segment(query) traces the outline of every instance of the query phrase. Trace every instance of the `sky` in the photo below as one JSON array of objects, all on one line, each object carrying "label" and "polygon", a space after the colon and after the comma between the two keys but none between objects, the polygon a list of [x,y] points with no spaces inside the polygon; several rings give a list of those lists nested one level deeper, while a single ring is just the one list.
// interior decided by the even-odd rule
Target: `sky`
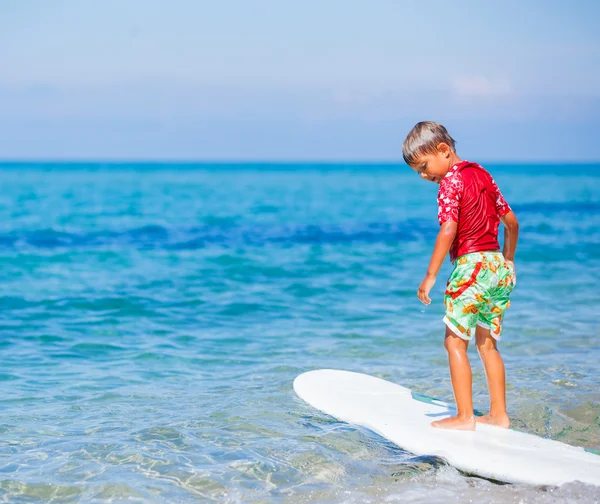
[{"label": "sky", "polygon": [[443,122],[456,140],[460,157],[483,161],[600,162],[600,3],[595,0],[541,0],[489,2],[470,0],[308,0],[289,2],[277,0],[0,0],[0,159],[45,160],[400,161],[402,140],[413,125],[422,119]]}]

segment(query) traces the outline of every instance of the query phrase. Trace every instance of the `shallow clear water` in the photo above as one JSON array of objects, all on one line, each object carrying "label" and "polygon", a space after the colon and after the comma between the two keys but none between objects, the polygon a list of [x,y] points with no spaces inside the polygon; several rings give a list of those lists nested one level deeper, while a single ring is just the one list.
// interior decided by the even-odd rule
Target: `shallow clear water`
[{"label": "shallow clear water", "polygon": [[[439,460],[414,456],[365,430],[337,422],[301,402],[292,391],[293,378],[307,370],[328,367],[369,373],[446,400],[452,400],[442,336],[442,291],[451,266],[446,263],[432,294],[433,304],[423,312],[415,293],[425,271],[437,229],[435,198],[437,186],[424,182],[403,166],[195,165],[6,165],[0,167],[0,498],[12,502],[54,501],[225,502],[459,502],[478,499],[488,502],[590,502],[600,499],[600,489],[575,483],[558,489],[496,484],[461,474]],[[518,285],[506,317],[502,349],[507,369],[509,411],[515,428],[592,449],[600,449],[600,394],[598,390],[600,246],[600,166],[514,166],[488,166],[521,221],[521,237],[517,257]],[[485,379],[473,348],[475,407],[487,409]]]}]

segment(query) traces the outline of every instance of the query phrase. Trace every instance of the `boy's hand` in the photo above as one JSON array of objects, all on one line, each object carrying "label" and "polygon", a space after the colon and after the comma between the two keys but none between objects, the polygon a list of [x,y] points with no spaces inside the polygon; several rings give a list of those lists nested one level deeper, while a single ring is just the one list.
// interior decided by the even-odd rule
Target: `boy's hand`
[{"label": "boy's hand", "polygon": [[436,281],[436,276],[427,274],[424,279],[421,283],[418,290],[417,295],[419,299],[423,304],[428,305],[431,303],[431,299],[429,297],[429,292],[433,287]]},{"label": "boy's hand", "polygon": [[513,285],[516,286],[517,282],[517,277],[515,265],[513,260],[507,260],[508,265],[512,268],[513,272]]}]

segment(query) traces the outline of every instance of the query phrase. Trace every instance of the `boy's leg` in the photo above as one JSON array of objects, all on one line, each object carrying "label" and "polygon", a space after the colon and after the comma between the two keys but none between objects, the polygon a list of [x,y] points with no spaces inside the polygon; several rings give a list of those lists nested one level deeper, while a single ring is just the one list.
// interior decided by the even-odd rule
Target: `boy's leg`
[{"label": "boy's leg", "polygon": [[476,339],[477,349],[485,369],[490,397],[490,413],[485,416],[476,418],[478,422],[493,424],[501,427],[508,428],[510,423],[506,410],[505,383],[505,371],[502,357],[498,351],[496,340],[492,337],[489,329],[477,325],[476,332]]},{"label": "boy's leg", "polygon": [[457,414],[456,416],[433,422],[431,426],[443,428],[465,430],[471,430],[475,429],[475,422],[472,404],[472,378],[471,367],[468,359],[467,352],[469,342],[457,336],[450,328],[446,327],[446,332],[444,345],[448,353],[450,372],[453,389],[457,407]]}]

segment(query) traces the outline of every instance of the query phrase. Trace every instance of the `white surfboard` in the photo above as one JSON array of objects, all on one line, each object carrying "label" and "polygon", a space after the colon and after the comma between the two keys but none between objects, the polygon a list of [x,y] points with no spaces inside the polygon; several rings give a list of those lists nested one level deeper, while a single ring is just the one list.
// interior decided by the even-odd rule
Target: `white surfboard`
[{"label": "white surfboard", "polygon": [[362,426],[388,439],[402,448],[417,455],[430,455],[442,457],[459,470],[502,482],[541,485],[559,485],[569,482],[577,481],[600,486],[600,455],[575,446],[508,429],[478,423],[476,431],[457,431],[431,427],[430,422],[456,414],[454,408],[447,403],[416,393],[405,387],[368,375],[347,371],[324,369],[303,373],[294,380],[293,387],[298,396],[312,406],[342,421]]}]

